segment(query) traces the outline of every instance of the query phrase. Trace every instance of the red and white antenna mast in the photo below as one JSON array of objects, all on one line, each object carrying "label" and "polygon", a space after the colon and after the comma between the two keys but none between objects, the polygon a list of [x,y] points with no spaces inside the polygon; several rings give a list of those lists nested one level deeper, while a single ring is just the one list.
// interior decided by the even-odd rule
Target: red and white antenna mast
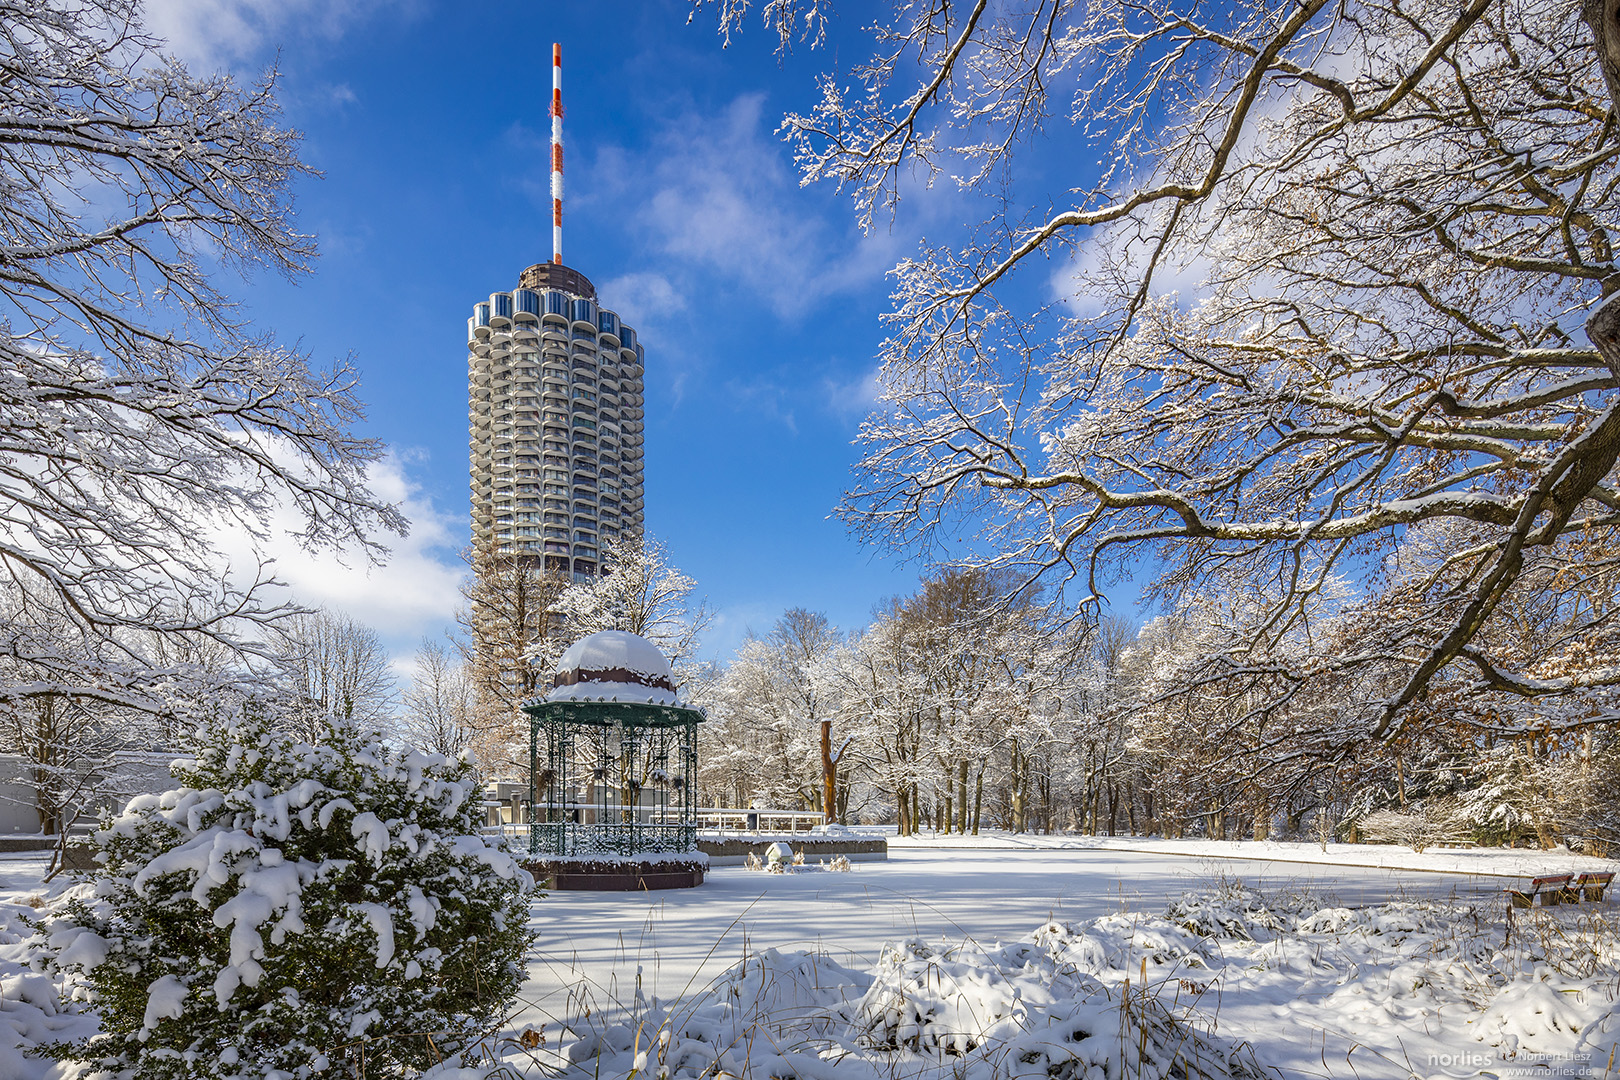
[{"label": "red and white antenna mast", "polygon": [[562,212],[563,178],[562,111],[561,88],[562,72],[560,43],[553,43],[553,84],[551,106],[551,157],[550,188],[552,199],[553,221],[553,248],[552,263],[562,265]]}]

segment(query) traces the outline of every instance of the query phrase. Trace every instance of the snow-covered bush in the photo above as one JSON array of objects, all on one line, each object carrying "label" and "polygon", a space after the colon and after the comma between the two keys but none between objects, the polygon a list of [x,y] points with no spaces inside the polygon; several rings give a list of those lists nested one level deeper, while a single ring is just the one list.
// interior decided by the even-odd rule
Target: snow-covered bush
[{"label": "snow-covered bush", "polygon": [[1425,804],[1408,808],[1405,812],[1383,809],[1370,812],[1357,822],[1358,829],[1366,839],[1376,842],[1398,843],[1420,853],[1430,846],[1453,839],[1468,832],[1467,823],[1452,806]]},{"label": "snow-covered bush", "polygon": [[102,1032],[54,1051],[139,1080],[302,1078],[317,1075],[395,1077],[455,1056],[505,1012],[522,980],[532,880],[509,854],[486,845],[478,830],[482,808],[471,764],[386,746],[377,735],[334,726],[320,745],[300,743],[262,721],[247,721],[203,737],[194,765],[176,767],[179,789],[136,798],[96,835],[102,866],[94,881],[42,924],[44,962],[102,1013]]}]

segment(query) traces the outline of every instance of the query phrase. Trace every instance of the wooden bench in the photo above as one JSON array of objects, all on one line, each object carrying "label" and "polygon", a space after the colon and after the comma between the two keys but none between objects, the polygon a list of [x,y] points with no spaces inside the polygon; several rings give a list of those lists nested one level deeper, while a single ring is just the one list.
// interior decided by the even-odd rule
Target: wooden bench
[{"label": "wooden bench", "polygon": [[1614,877],[1614,872],[1582,872],[1571,890],[1577,898],[1592,902],[1602,902],[1605,892]]},{"label": "wooden bench", "polygon": [[1573,902],[1577,897],[1569,895],[1574,892],[1570,887],[1573,874],[1565,874],[1531,878],[1529,890],[1510,888],[1504,890],[1508,895],[1510,908],[1531,908],[1537,896],[1541,897],[1543,907],[1561,904],[1568,899]]}]

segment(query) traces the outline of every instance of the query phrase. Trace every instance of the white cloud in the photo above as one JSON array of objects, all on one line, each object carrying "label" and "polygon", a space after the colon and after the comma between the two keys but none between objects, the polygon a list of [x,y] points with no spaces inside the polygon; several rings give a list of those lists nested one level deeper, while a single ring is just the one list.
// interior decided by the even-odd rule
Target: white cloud
[{"label": "white cloud", "polygon": [[687,307],[686,296],[664,274],[653,272],[636,272],[614,278],[599,286],[599,295],[612,298],[612,307],[630,326],[641,327],[648,321],[683,312]]},{"label": "white cloud", "polygon": [[204,72],[262,59],[267,52],[291,40],[335,40],[355,24],[381,7],[392,6],[385,0],[148,0],[143,9],[143,21],[148,32],[166,42],[166,51]]},{"label": "white cloud", "polygon": [[372,468],[369,487],[380,499],[396,504],[412,526],[406,538],[385,538],[391,549],[383,565],[372,565],[358,550],[310,552],[294,536],[303,521],[291,507],[278,511],[269,523],[267,535],[257,541],[240,528],[223,532],[218,545],[238,573],[251,572],[259,557],[273,558],[272,573],[287,586],[291,600],[308,607],[323,607],[351,616],[374,629],[392,654],[399,658],[413,652],[423,637],[440,637],[453,626],[464,566],[456,552],[463,542],[452,517],[435,506],[408,474],[409,456],[391,454]]},{"label": "white cloud", "polygon": [[874,286],[897,259],[899,240],[886,233],[860,238],[843,212],[826,213],[824,200],[808,198],[799,186],[786,146],[768,129],[762,94],[745,94],[714,115],[689,112],[663,122],[645,150],[606,149],[593,162],[596,196],[637,209],[632,220],[654,252],[672,260],[661,275],[678,291],[697,273],[708,272],[755,295],[780,317],[798,319],[830,296]]},{"label": "white cloud", "polygon": [[[1139,278],[1160,244],[1163,214],[1146,224],[1129,219],[1096,230],[1081,239],[1069,260],[1057,260],[1047,282],[1053,299],[1064,305],[1071,316],[1092,318],[1120,308],[1138,288]],[[1214,264],[1199,246],[1173,243],[1154,266],[1151,293],[1155,296],[1177,295],[1186,304],[1204,293]]]},{"label": "white cloud", "polygon": [[878,369],[874,368],[848,381],[842,382],[831,379],[823,380],[825,403],[833,414],[846,419],[864,419],[879,403],[881,392]]}]

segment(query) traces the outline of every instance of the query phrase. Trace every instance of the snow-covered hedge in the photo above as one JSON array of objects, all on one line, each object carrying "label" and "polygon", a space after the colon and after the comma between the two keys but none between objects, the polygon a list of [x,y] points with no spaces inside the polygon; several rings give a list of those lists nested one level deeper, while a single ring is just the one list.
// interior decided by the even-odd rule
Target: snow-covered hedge
[{"label": "snow-covered hedge", "polygon": [[389,747],[376,735],[334,727],[322,745],[301,744],[257,721],[207,735],[192,766],[176,768],[179,789],[136,798],[96,835],[102,866],[93,883],[43,925],[47,963],[102,1013],[101,1033],[57,1048],[57,1053],[145,1080],[279,1080],[330,1075],[398,1076],[453,1056],[506,1011],[522,979],[532,881],[509,854],[487,845],[478,833],[483,808],[471,764]]}]

